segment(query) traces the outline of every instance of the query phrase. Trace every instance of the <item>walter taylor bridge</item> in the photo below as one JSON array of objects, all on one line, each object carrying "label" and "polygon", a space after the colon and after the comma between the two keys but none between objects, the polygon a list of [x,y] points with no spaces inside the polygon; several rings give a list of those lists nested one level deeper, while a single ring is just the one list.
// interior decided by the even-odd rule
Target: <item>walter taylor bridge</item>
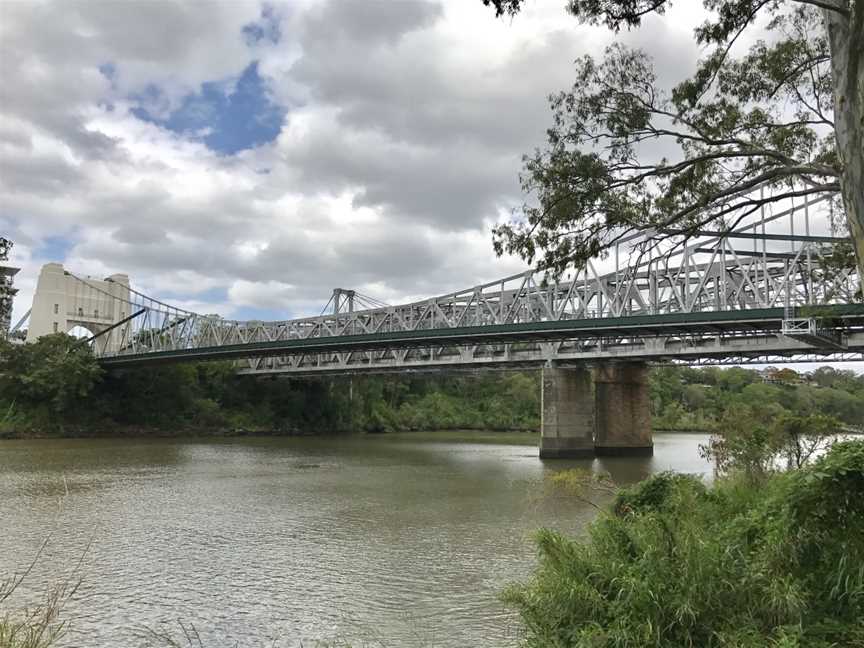
[{"label": "walter taylor bridge", "polygon": [[[813,202],[723,232],[698,231],[672,252],[632,257],[622,265],[615,250],[615,270],[599,273],[594,262],[558,281],[544,281],[543,272],[530,271],[423,301],[394,306],[371,303],[353,290],[335,289],[326,314],[283,321],[238,321],[190,312],[136,291],[122,274],[101,281],[72,274],[56,263],[42,269],[31,313],[28,339],[80,326],[90,330],[93,351],[106,369],[127,369],[159,363],[211,360],[236,360],[240,373],[306,376],[340,373],[498,368],[543,368],[541,457],[651,452],[647,362],[734,363],[864,360],[864,304],[859,303],[860,278],[854,268],[829,269],[826,259],[847,239],[811,235],[809,212]],[[639,242],[632,237],[619,242],[628,249]]]}]

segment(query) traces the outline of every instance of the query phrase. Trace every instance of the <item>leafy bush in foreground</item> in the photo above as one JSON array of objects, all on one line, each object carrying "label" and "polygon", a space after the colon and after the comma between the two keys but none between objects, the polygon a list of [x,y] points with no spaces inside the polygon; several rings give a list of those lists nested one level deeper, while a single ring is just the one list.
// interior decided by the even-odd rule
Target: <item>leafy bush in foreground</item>
[{"label": "leafy bush in foreground", "polygon": [[726,479],[709,489],[696,479],[663,473],[619,494],[613,506],[614,513],[601,516],[590,528],[585,541],[569,539],[548,529],[538,533],[539,567],[531,582],[510,587],[502,598],[519,610],[525,627],[525,645],[532,648],[592,647],[641,648],[645,646],[720,648],[864,646],[864,441],[837,443],[826,455],[800,470],[772,475],[760,484],[736,479]]}]

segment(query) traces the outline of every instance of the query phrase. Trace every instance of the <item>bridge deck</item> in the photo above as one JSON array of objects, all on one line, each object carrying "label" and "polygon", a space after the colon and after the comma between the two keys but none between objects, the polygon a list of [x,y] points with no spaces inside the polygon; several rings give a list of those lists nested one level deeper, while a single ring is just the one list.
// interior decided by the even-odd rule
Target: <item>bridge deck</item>
[{"label": "bridge deck", "polygon": [[[438,346],[453,346],[505,344],[605,338],[647,338],[685,336],[726,336],[740,334],[780,334],[785,312],[781,307],[735,311],[713,311],[629,316],[623,317],[528,322],[511,324],[394,331],[380,333],[327,336],[180,349],[101,357],[99,362],[106,368],[184,361],[221,360],[301,354],[353,352]],[[818,310],[818,317],[835,320],[837,329],[864,330],[864,304],[822,305]]]}]

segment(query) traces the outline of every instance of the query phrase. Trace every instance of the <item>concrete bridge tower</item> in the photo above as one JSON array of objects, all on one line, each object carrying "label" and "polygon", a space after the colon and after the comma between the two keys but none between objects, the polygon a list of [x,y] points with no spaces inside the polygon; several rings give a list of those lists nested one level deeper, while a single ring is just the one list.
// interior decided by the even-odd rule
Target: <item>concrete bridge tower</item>
[{"label": "concrete bridge tower", "polygon": [[[42,267],[33,300],[26,342],[32,342],[44,335],[55,333],[67,333],[78,325],[95,335],[99,334],[130,315],[130,302],[129,279],[126,274],[115,274],[103,280],[81,279],[66,272],[61,263],[48,263]],[[113,345],[119,344],[119,339],[107,341],[106,348],[110,350]]]}]

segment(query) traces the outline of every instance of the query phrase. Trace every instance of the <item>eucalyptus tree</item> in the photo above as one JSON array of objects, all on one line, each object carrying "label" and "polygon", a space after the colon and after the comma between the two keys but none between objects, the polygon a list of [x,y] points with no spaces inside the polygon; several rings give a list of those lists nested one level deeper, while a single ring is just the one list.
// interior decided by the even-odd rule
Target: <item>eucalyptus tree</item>
[{"label": "eucalyptus tree", "polygon": [[[650,229],[653,243],[708,228],[722,230],[771,203],[812,200],[817,195],[829,195],[852,239],[847,261],[864,275],[864,0],[703,0],[707,18],[695,31],[695,40],[705,51],[693,75],[670,89],[659,88],[650,57],[645,52],[614,43],[599,60],[587,55],[577,60],[574,87],[550,97],[554,116],[546,148],[525,156],[521,178],[523,189],[537,200],[523,206],[521,216],[493,230],[496,252],[517,253],[531,262],[537,259],[555,272],[606,250],[635,229]],[[612,30],[635,28],[648,14],[663,14],[673,0],[568,0],[567,11],[584,23],[605,25]],[[482,0],[500,15],[518,13],[524,0]],[[657,150],[675,151],[667,157],[651,155]]]}]

